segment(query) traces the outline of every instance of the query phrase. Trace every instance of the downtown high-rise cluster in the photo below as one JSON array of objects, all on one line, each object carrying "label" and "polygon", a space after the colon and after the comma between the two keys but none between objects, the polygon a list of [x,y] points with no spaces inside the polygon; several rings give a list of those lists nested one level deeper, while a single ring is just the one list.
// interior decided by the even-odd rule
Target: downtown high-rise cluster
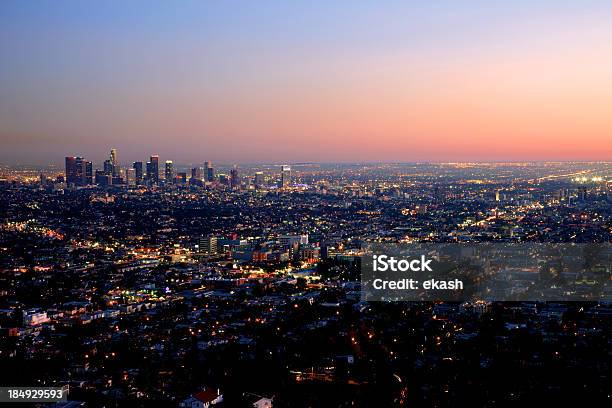
[{"label": "downtown high-rise cluster", "polygon": [[[230,171],[229,176],[223,174],[217,175],[211,161],[205,161],[203,167],[192,167],[190,173],[177,171],[172,160],[166,160],[163,169],[160,169],[159,155],[151,155],[148,162],[138,161],[133,162],[131,167],[122,168],[119,162],[117,149],[112,148],[108,158],[104,161],[102,169],[94,169],[91,161],[79,156],[65,156],[65,181],[68,186],[85,186],[89,185],[110,186],[135,186],[178,185],[190,185],[203,186],[207,184],[218,183],[227,185],[234,189],[240,188],[242,182],[238,167],[234,166]],[[288,188],[291,184],[291,168],[287,165],[282,165],[280,175],[279,187]],[[256,172],[253,181],[256,186],[263,186],[265,179],[262,172]]]}]

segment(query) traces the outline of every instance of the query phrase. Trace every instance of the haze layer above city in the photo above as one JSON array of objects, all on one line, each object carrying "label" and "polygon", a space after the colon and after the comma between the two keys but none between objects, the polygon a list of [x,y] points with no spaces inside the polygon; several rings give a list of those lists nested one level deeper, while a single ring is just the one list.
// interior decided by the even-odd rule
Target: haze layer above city
[{"label": "haze layer above city", "polygon": [[370,162],[566,160],[609,160],[612,156],[612,41],[612,5],[607,2],[513,2],[507,5],[484,2],[437,2],[429,4],[374,2],[183,2],[179,4],[151,1],[89,3],[4,1],[0,5],[0,116],[1,164],[61,164],[65,155],[83,156],[99,164],[106,158],[109,145],[120,150],[127,164],[153,154],[185,164],[210,160],[217,163]]}]

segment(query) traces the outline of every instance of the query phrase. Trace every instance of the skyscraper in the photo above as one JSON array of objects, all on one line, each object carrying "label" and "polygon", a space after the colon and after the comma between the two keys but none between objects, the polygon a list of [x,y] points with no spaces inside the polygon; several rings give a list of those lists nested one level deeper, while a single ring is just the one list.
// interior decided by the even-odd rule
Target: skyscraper
[{"label": "skyscraper", "polygon": [[76,157],[75,162],[76,171],[75,180],[75,184],[78,185],[83,185],[87,184],[86,180],[87,162],[83,157]]},{"label": "skyscraper", "polygon": [[120,167],[118,162],[117,149],[112,148],[114,149],[111,149],[109,159],[111,163],[112,167],[112,174],[113,178],[119,177]]},{"label": "skyscraper", "polygon": [[91,161],[84,161],[84,178],[83,180],[84,184],[89,185],[93,184],[93,166]]},{"label": "skyscraper", "polygon": [[126,171],[126,183],[128,186],[132,186],[136,185],[136,172],[134,168],[127,168]]},{"label": "skyscraper", "polygon": [[65,157],[65,172],[66,184],[76,184],[77,182],[77,176],[76,159],[78,159],[74,156],[69,156]]},{"label": "skyscraper", "polygon": [[206,161],[204,165],[206,181],[209,182],[213,182],[214,180],[215,175],[214,173],[214,169],[211,162],[207,161]]},{"label": "skyscraper", "polygon": [[111,159],[108,159],[104,161],[103,166],[103,171],[109,175],[113,176],[113,165]]},{"label": "skyscraper", "polygon": [[286,188],[290,186],[291,182],[291,167],[288,165],[284,165],[282,166],[281,175],[281,186],[282,188]]},{"label": "skyscraper", "polygon": [[169,160],[168,159],[165,163],[165,182],[168,184],[173,182],[174,177],[174,173],[173,162]]},{"label": "skyscraper", "polygon": [[150,160],[147,164],[147,180],[151,183],[158,183],[159,179],[159,156],[155,155],[151,156],[150,155]]},{"label": "skyscraper", "polygon": [[65,167],[66,183],[69,185],[84,185],[92,183],[92,163],[83,159],[83,157],[67,156],[65,159]]},{"label": "skyscraper", "polygon": [[152,162],[148,161],[147,163],[146,161],[146,174],[145,176],[147,184],[152,182],[153,174],[153,166]]},{"label": "skyscraper", "polygon": [[133,163],[133,168],[135,172],[135,180],[136,184],[141,184],[143,180],[143,162],[138,161]]}]

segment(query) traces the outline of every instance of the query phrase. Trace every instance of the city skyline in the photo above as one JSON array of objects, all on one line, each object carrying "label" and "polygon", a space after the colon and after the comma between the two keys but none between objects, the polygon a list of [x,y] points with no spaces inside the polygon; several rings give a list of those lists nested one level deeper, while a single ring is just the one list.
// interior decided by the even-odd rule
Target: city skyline
[{"label": "city skyline", "polygon": [[3,2],[0,6],[0,57],[4,62],[0,78],[1,163],[46,163],[49,157],[62,157],[71,150],[98,163],[104,159],[107,145],[115,146],[127,161],[137,160],[143,151],[159,152],[177,162],[194,163],[205,157],[217,163],[272,162],[350,162],[608,160],[612,157],[612,90],[608,76],[612,69],[611,26],[612,6],[600,1],[577,5],[566,2],[516,3],[503,5],[475,2],[422,5],[391,3],[261,3],[233,2],[221,4],[186,2],[179,6],[153,2],[84,4],[68,2]]}]

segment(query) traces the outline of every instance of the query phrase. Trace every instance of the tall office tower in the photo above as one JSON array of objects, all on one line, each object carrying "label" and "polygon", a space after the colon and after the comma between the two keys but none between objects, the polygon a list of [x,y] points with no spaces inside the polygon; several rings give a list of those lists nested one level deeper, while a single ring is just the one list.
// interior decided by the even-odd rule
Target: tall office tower
[{"label": "tall office tower", "polygon": [[159,156],[155,155],[149,157],[152,164],[152,174],[155,182],[159,182]]},{"label": "tall office tower", "polygon": [[199,243],[199,252],[208,255],[212,255],[217,253],[217,238],[213,236],[207,236],[209,237],[204,237],[200,238]]},{"label": "tall office tower", "polygon": [[281,174],[281,186],[282,188],[286,188],[290,186],[291,182],[291,167],[287,165],[283,165],[282,167]]},{"label": "tall office tower", "polygon": [[214,169],[211,162],[207,161],[206,161],[204,165],[206,181],[211,182],[215,181],[214,180],[215,175],[214,173]]},{"label": "tall office tower", "polygon": [[89,185],[93,184],[93,166],[91,161],[85,161],[84,164],[84,184]]},{"label": "tall office tower", "polygon": [[113,167],[112,163],[110,159],[108,159],[104,161],[103,166],[103,171],[108,174],[112,176],[113,172]]},{"label": "tall office tower", "polygon": [[76,184],[77,182],[77,176],[76,159],[78,159],[74,156],[69,156],[65,157],[65,179],[67,184]]},{"label": "tall office tower", "polygon": [[255,176],[254,183],[257,188],[259,188],[263,186],[265,181],[263,172],[259,171],[255,173]]},{"label": "tall office tower", "polygon": [[129,186],[135,186],[136,184],[136,170],[133,168],[127,168],[126,171],[126,184]]},{"label": "tall office tower", "polygon": [[87,184],[86,181],[86,162],[83,157],[76,157],[75,163],[76,169],[76,179],[75,184],[79,185],[83,185]]},{"label": "tall office tower", "polygon": [[167,184],[171,183],[173,182],[174,174],[173,162],[169,160],[168,159],[165,163],[165,180]]},{"label": "tall office tower", "polygon": [[153,176],[153,164],[149,161],[147,161],[145,167],[146,165],[146,171],[145,178],[147,183],[150,183]]},{"label": "tall office tower", "polygon": [[202,169],[201,167],[196,167],[192,168],[191,173],[190,184],[195,185],[201,185],[203,180]]},{"label": "tall office tower", "polygon": [[135,180],[136,184],[141,184],[143,180],[143,162],[138,161],[140,162],[134,162],[132,166],[135,172]]},{"label": "tall office tower", "polygon": [[120,167],[118,162],[117,151],[115,148],[111,149],[109,159],[112,166],[112,175],[114,178],[119,177]]},{"label": "tall office tower", "polygon": [[159,156],[155,155],[151,156],[150,155],[150,160],[147,164],[147,180],[152,183],[158,183],[159,181]]},{"label": "tall office tower", "polygon": [[230,176],[230,184],[232,189],[236,189],[240,187],[240,179],[239,172],[237,166],[235,166],[231,169]]}]

